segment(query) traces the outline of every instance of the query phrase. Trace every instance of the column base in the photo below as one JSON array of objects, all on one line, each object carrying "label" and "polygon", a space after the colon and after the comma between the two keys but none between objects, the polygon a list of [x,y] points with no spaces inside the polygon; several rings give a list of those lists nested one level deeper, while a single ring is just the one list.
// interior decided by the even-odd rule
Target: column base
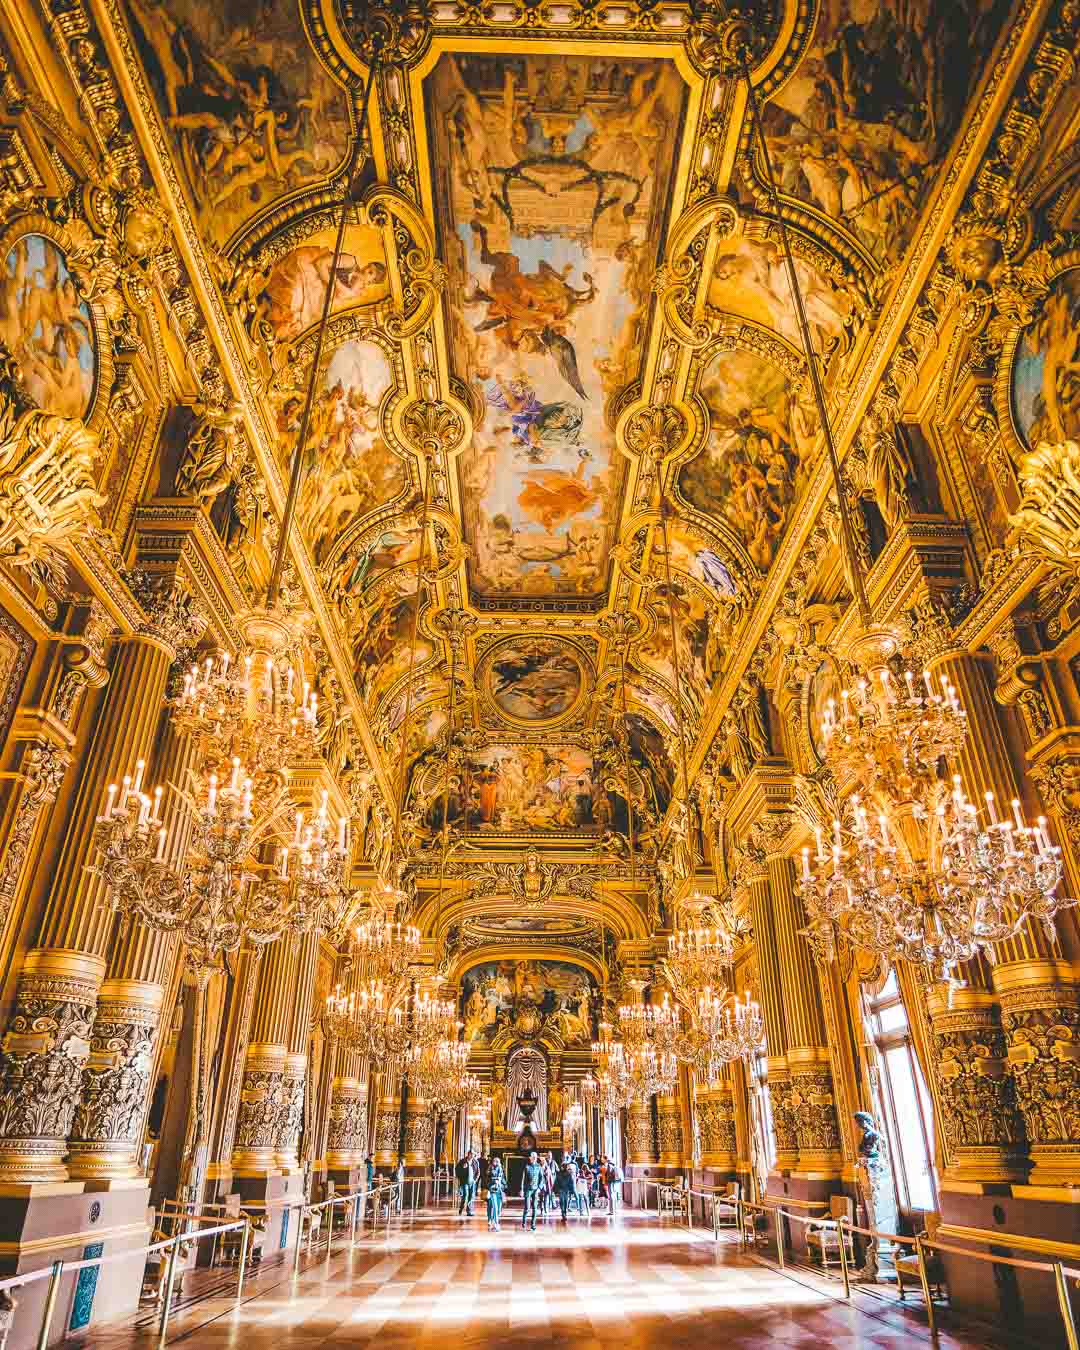
[{"label": "column base", "polygon": [[232,1191],[238,1193],[244,1206],[263,1207],[265,1211],[265,1233],[262,1249],[262,1261],[266,1262],[283,1255],[294,1246],[299,1228],[299,1208],[288,1208],[297,1205],[303,1198],[303,1176],[301,1172],[277,1173],[255,1176],[234,1172]]},{"label": "column base", "polygon": [[[0,1185],[0,1277],[51,1267],[56,1260],[73,1261],[146,1246],[152,1232],[147,1220],[149,1185],[144,1181],[138,1185],[91,1190],[78,1181],[55,1185]],[[110,1262],[96,1269],[96,1284],[83,1279],[77,1299],[80,1271],[62,1277],[49,1340],[58,1343],[69,1334],[80,1333],[134,1312],[139,1305],[144,1269],[143,1259]],[[28,1350],[36,1344],[49,1281],[43,1278],[17,1291],[18,1312],[6,1343],[7,1350]]]}]

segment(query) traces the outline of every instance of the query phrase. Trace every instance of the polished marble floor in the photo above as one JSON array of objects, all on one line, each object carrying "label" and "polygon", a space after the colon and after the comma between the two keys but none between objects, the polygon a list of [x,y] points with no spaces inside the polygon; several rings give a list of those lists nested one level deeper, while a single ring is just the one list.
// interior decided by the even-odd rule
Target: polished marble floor
[{"label": "polished marble floor", "polygon": [[[438,1347],[443,1350],[553,1346],[590,1350],[619,1346],[628,1350],[764,1346],[897,1349],[931,1344],[921,1307],[900,1308],[872,1293],[858,1293],[852,1305],[840,1300],[838,1283],[798,1269],[786,1274],[738,1249],[732,1235],[694,1234],[655,1219],[626,1214],[610,1225],[606,1218],[543,1222],[536,1233],[523,1232],[512,1209],[498,1234],[489,1233],[478,1208],[476,1218],[460,1220],[447,1209],[407,1214],[388,1231],[305,1265],[297,1279],[283,1265],[261,1269],[246,1286],[242,1303],[210,1294],[183,1307],[169,1324],[169,1344],[248,1350],[333,1350],[337,1346]],[[108,1350],[148,1345],[153,1331],[146,1317],[143,1332],[99,1332],[88,1344]],[[986,1333],[962,1336],[943,1331],[939,1344],[949,1350],[1011,1345]]]}]

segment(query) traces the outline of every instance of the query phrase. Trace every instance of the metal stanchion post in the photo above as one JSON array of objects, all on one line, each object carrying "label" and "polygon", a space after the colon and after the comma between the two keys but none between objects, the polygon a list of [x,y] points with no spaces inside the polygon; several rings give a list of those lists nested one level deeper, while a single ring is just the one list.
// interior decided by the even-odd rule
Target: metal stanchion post
[{"label": "metal stanchion post", "polygon": [[360,1198],[359,1194],[354,1194],[352,1200],[350,1246],[355,1246],[356,1236],[357,1220],[359,1209],[359,1202]]},{"label": "metal stanchion post", "polygon": [[745,1220],[744,1203],[740,1195],[736,1197],[736,1221],[737,1225],[739,1246],[740,1250],[745,1249]]},{"label": "metal stanchion post", "polygon": [[785,1269],[785,1236],[783,1228],[784,1211],[778,1206],[774,1212],[775,1218],[775,1232],[779,1266],[781,1270]]},{"label": "metal stanchion post", "polygon": [[245,1225],[243,1231],[238,1267],[237,1301],[241,1300],[246,1267],[249,1246],[249,1242],[253,1242],[253,1232],[250,1220],[245,1220]]},{"label": "metal stanchion post", "polygon": [[51,1276],[42,1316],[42,1320],[37,1343],[37,1350],[46,1350],[52,1317],[55,1309],[64,1265],[64,1261],[58,1260],[53,1263]]},{"label": "metal stanchion post", "polygon": [[300,1266],[301,1255],[303,1243],[303,1227],[304,1207],[301,1203],[299,1207],[298,1225],[294,1253],[293,1275],[298,1277]]},{"label": "metal stanchion post", "polygon": [[[840,1257],[845,1295],[845,1299],[850,1299],[850,1278],[848,1266],[844,1225],[844,1219],[842,1215],[838,1220],[838,1228],[840,1248]],[[825,1250],[823,1241],[822,1252]]]},{"label": "metal stanchion post", "polygon": [[1070,1300],[1069,1291],[1063,1265],[1060,1261],[1054,1263],[1054,1274],[1059,1302],[1064,1324],[1068,1350],[1080,1350],[1080,1340]]},{"label": "metal stanchion post", "polygon": [[937,1335],[935,1313],[926,1268],[925,1253],[921,1237],[916,1234],[915,1243],[920,1279],[922,1285],[927,1312],[928,1325],[931,1335],[936,1343]]},{"label": "metal stanchion post", "polygon": [[182,1235],[178,1234],[173,1240],[173,1245],[170,1250],[166,1270],[166,1286],[159,1328],[159,1347],[164,1347],[166,1343],[167,1324],[172,1302],[176,1261]]}]

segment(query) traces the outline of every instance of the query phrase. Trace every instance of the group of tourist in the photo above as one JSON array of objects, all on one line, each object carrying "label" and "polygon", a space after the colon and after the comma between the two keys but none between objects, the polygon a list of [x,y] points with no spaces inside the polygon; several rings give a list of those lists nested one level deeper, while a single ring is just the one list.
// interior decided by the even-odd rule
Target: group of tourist
[{"label": "group of tourist", "polygon": [[[531,1152],[523,1170],[520,1193],[523,1200],[522,1227],[535,1231],[537,1218],[552,1215],[557,1202],[564,1224],[572,1204],[580,1217],[591,1217],[594,1208],[606,1207],[608,1218],[618,1213],[624,1176],[621,1168],[612,1157],[594,1155],[590,1161],[584,1153],[569,1151],[558,1161],[552,1153]],[[478,1155],[470,1148],[456,1166],[455,1173],[458,1189],[458,1215],[472,1218],[478,1190],[485,1189],[487,1198],[488,1231],[500,1231],[501,1213],[508,1186],[507,1177],[499,1158]]]}]

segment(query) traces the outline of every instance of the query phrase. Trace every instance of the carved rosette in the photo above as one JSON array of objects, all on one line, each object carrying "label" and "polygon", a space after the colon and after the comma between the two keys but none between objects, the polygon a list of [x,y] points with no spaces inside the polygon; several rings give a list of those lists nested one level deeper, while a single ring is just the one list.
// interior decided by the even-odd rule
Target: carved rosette
[{"label": "carved rosette", "polygon": [[83,1076],[81,1097],[75,1109],[69,1146],[69,1170],[72,1177],[114,1178],[140,1175],[138,1154],[144,1116],[150,1093],[154,1046],[164,992],[161,985],[129,980],[109,980],[102,986],[92,1033],[89,1058]]},{"label": "carved rosette", "polygon": [[722,1088],[698,1099],[696,1110],[701,1143],[701,1162],[703,1166],[723,1170],[733,1170],[736,1164],[737,1142],[733,1099],[731,1088]]},{"label": "carved rosette", "polygon": [[286,1049],[281,1045],[253,1044],[248,1048],[241,1088],[233,1155],[233,1171],[238,1174],[250,1173],[259,1174],[273,1170],[276,1165],[277,1144],[282,1135],[290,1104],[290,1089],[286,1087],[285,1075]]},{"label": "carved rosette", "polygon": [[405,1160],[407,1165],[429,1168],[431,1164],[434,1139],[434,1118],[432,1106],[428,1102],[410,1097],[406,1102],[404,1128],[404,1144]]},{"label": "carved rosette", "polygon": [[360,1082],[354,1078],[336,1078],[332,1087],[327,1150],[327,1165],[329,1169],[345,1170],[363,1161],[367,1146],[367,1100]]},{"label": "carved rosette", "polygon": [[652,1113],[648,1103],[635,1102],[628,1108],[626,1137],[627,1159],[628,1165],[647,1165],[655,1162],[657,1157],[657,1142]]},{"label": "carved rosette", "polygon": [[399,1157],[400,1131],[400,1101],[396,1099],[384,1099],[379,1102],[375,1123],[373,1160],[377,1166],[395,1166]]},{"label": "carved rosette", "polygon": [[1018,1108],[1022,1115],[1034,1169],[1030,1178],[1033,1184],[1073,1184],[1080,1170],[1080,988],[1065,962],[1042,960],[1001,967],[995,973],[995,984],[1000,992],[1002,1011],[1001,1024],[1007,1040],[1007,1060]]},{"label": "carved rosette", "polygon": [[15,1012],[0,1048],[0,1179],[19,1182],[62,1181],[69,1177],[64,1158],[81,1087],[83,1069],[91,1054],[90,1040],[98,991],[106,969],[103,959],[75,951],[38,949],[28,952],[17,991]]},{"label": "carved rosette", "polygon": [[684,1161],[684,1134],[681,1105],[677,1099],[667,1098],[657,1098],[657,1137],[660,1166],[682,1166]]},{"label": "carved rosette", "polygon": [[817,1064],[812,1066],[792,1068],[788,1102],[792,1114],[799,1155],[799,1168],[805,1172],[840,1167],[842,1147],[831,1069],[825,1065]]},{"label": "carved rosette", "polygon": [[958,1180],[1005,1181],[1022,1177],[1024,1124],[1016,1105],[1016,1096],[1007,1061],[1008,1047],[994,996],[978,989],[954,990],[951,1008],[946,993],[935,990],[927,999],[934,1036],[934,1056],[947,1164],[945,1178]]}]

